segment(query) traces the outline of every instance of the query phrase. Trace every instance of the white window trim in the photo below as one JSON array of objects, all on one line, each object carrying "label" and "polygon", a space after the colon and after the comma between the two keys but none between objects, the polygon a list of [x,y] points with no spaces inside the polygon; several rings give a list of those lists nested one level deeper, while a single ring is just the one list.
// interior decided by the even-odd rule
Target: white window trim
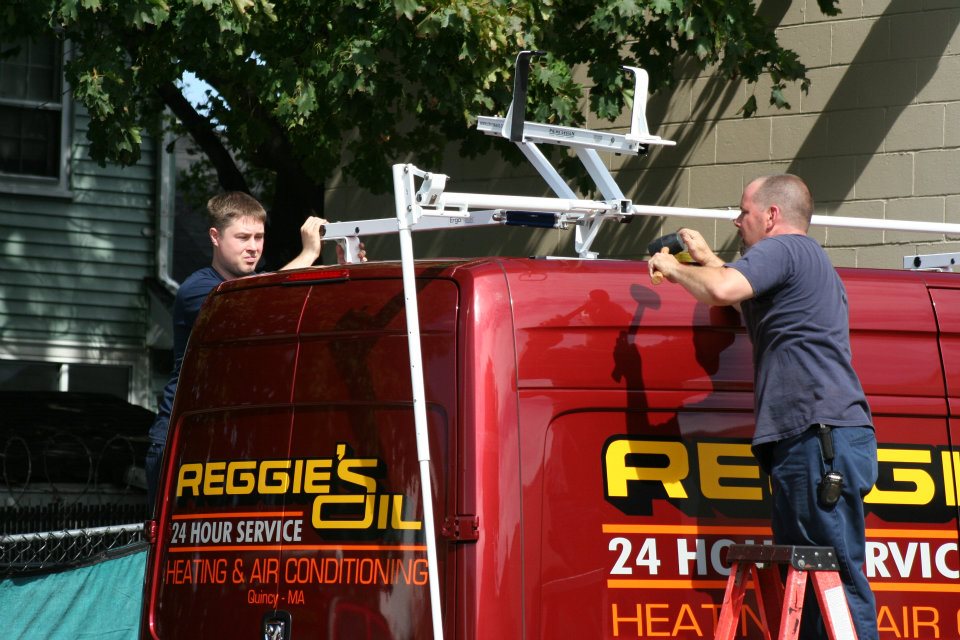
[{"label": "white window trim", "polygon": [[20,341],[0,343],[0,359],[5,360],[38,362],[63,365],[75,364],[124,366],[130,368],[130,385],[127,402],[155,410],[156,398],[156,390],[152,387],[149,357],[146,350],[133,348],[126,349],[103,347],[69,341],[54,340],[40,343],[36,342]]},{"label": "white window trim", "polygon": [[[60,161],[60,174],[58,178],[53,178],[0,172],[0,192],[18,195],[34,195],[69,199],[73,198],[70,177],[72,167],[71,160],[73,137],[73,108],[72,93],[63,71],[68,60],[69,42],[65,42],[63,48],[61,70],[62,79],[61,94]],[[0,103],[16,106],[19,101],[0,99]]]}]

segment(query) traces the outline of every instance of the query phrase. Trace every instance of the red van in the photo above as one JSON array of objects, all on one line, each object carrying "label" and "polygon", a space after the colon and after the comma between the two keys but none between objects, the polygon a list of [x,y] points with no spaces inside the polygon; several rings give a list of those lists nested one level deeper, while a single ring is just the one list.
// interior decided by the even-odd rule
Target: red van
[{"label": "red van", "polygon": [[[444,638],[455,640],[587,638],[713,638],[728,572],[721,552],[732,543],[769,541],[769,485],[751,455],[752,375],[750,343],[734,310],[700,305],[679,286],[651,286],[643,262],[489,258],[416,264]],[[269,274],[224,283],[209,297],[193,332],[173,413],[145,587],[142,638],[265,638],[351,640],[423,639],[433,634],[400,264],[380,263]],[[958,481],[960,425],[960,279],[948,273],[840,269],[849,294],[854,361],[873,410],[879,442],[880,480],[867,499],[867,574],[875,591],[882,639],[960,637],[960,556],[958,552]],[[757,607],[748,595],[736,637],[762,638]]]}]

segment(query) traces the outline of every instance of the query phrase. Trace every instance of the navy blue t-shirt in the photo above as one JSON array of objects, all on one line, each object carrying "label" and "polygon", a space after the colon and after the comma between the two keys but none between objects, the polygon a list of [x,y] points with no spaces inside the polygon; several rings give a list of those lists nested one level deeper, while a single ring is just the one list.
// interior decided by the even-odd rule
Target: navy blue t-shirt
[{"label": "navy blue t-shirt", "polygon": [[807,235],[789,234],[765,238],[750,248],[739,261],[726,265],[743,273],[753,289],[755,297],[741,304],[745,323],[753,343],[756,427],[752,444],[757,445],[793,436],[818,423],[839,426],[871,425],[872,420],[862,387],[851,363],[847,296],[845,289],[835,269],[818,243]]},{"label": "navy blue t-shirt", "polygon": [[225,280],[213,267],[205,267],[191,274],[180,286],[176,295],[173,310],[173,345],[174,365],[170,379],[165,387],[158,408],[158,414],[149,431],[150,442],[156,444],[165,444],[170,417],[182,362],[189,338],[201,307],[210,292]]}]

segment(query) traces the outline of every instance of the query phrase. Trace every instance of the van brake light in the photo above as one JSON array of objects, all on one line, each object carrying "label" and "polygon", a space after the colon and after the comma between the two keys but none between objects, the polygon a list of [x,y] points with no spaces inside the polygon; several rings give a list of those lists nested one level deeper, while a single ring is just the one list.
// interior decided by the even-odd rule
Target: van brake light
[{"label": "van brake light", "polygon": [[284,275],[282,282],[283,285],[317,284],[335,282],[340,282],[349,280],[349,271],[343,267],[339,269],[328,269],[316,270],[294,271]]},{"label": "van brake light", "polygon": [[144,522],[144,529],[145,537],[148,543],[152,545],[156,543],[157,539],[158,527],[156,520],[151,519]]}]

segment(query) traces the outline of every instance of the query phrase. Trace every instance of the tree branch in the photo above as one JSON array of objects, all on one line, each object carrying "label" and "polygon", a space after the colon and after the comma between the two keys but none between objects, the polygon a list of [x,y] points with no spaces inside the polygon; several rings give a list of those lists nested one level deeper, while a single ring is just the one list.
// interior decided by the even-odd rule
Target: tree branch
[{"label": "tree branch", "polygon": [[249,187],[242,173],[238,168],[232,156],[215,133],[211,122],[199,114],[172,82],[157,86],[157,93],[188,131],[193,139],[210,160],[216,170],[219,184],[226,190],[249,192]]}]

